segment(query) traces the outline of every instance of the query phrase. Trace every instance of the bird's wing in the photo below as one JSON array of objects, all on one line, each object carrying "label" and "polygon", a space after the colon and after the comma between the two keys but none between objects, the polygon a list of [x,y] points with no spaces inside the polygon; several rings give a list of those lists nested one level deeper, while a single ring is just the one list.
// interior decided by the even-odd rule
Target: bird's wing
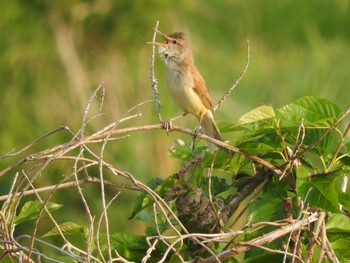
[{"label": "bird's wing", "polygon": [[192,73],[193,78],[194,82],[194,86],[193,88],[194,92],[198,95],[200,99],[206,108],[212,111],[213,111],[212,103],[208,91],[205,81],[201,75],[196,68],[193,68]]}]

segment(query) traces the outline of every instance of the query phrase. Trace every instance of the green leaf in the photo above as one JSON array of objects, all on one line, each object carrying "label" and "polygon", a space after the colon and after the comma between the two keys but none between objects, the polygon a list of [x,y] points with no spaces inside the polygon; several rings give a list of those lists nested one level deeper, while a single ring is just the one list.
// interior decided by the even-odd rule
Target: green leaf
[{"label": "green leaf", "polygon": [[336,119],[340,117],[342,113],[340,108],[335,104],[325,99],[308,96],[297,99],[295,102],[294,102],[281,108],[281,109],[276,110],[276,116],[280,119],[282,127],[299,126],[302,119],[304,122],[304,124],[312,124],[316,127],[328,127],[333,124]]},{"label": "green leaf", "polygon": [[[227,183],[227,180],[223,178],[219,178],[215,176],[214,175],[211,179],[211,186],[212,190],[211,191],[212,195],[216,196],[217,195],[229,189],[230,189],[231,185]],[[207,189],[208,182],[208,180],[204,186],[204,189]]]},{"label": "green leaf", "polygon": [[266,105],[262,105],[248,112],[241,117],[236,124],[222,122],[220,125],[220,129],[222,132],[243,131],[251,131],[258,130],[258,134],[263,133],[263,130],[266,129],[271,131],[271,128],[274,128],[276,124],[275,117],[275,113],[272,106]]},{"label": "green leaf", "polygon": [[[169,177],[163,181],[162,179],[158,178],[153,179],[146,185],[149,187],[161,196],[163,196],[164,192],[168,189],[173,185],[175,179],[174,176]],[[135,216],[137,214],[146,207],[154,203],[154,199],[149,195],[145,192],[142,192],[136,199],[134,203],[134,208],[131,215],[128,219],[133,219]]]},{"label": "green leaf", "polygon": [[310,200],[312,204],[332,212],[336,213],[340,213],[338,194],[336,190],[335,180],[337,176],[338,175],[332,174],[334,175],[325,176],[313,177],[311,184],[315,187],[315,191],[312,192],[310,196]]},{"label": "green leaf", "polygon": [[327,232],[334,231],[341,231],[350,234],[350,218],[346,216],[343,214],[331,214],[329,217],[329,218],[326,225]]},{"label": "green leaf", "polygon": [[296,171],[297,178],[296,183],[296,188],[297,192],[302,199],[306,198],[306,202],[313,206],[319,207],[328,211],[336,213],[340,213],[339,204],[338,191],[336,190],[336,186],[335,181],[339,174],[326,175],[317,175],[310,178],[310,172],[304,167],[299,167]]},{"label": "green leaf", "polygon": [[339,191],[338,192],[339,201],[344,207],[344,208],[348,210],[349,212],[350,210],[350,194]]},{"label": "green leaf", "polygon": [[265,134],[262,134],[260,138],[252,140],[247,140],[239,145],[239,148],[252,154],[258,155],[260,156],[264,154],[271,153],[280,153],[283,151],[280,137],[275,133],[269,133]]},{"label": "green leaf", "polygon": [[[313,151],[316,151],[318,155],[322,155],[328,152],[329,152],[329,147],[334,141],[334,136],[335,132],[330,132],[319,142],[313,147]],[[308,145],[312,144],[320,138],[325,133],[327,129],[306,129],[305,134],[304,145]]]},{"label": "green leaf", "polygon": [[109,237],[111,238],[111,243],[112,247],[117,247],[115,246],[121,245],[127,247],[131,249],[148,249],[148,246],[144,236],[140,236],[135,234],[125,233],[115,233],[117,234],[113,234]]},{"label": "green leaf", "polygon": [[261,249],[255,248],[253,248],[245,253],[245,257],[244,262],[247,263],[264,263],[279,262],[283,262],[283,256],[278,254],[269,253]]},{"label": "green leaf", "polygon": [[263,221],[274,221],[279,220],[283,218],[283,206],[282,199],[286,196],[287,192],[285,186],[284,188],[281,182],[274,183],[276,182],[269,182],[267,186],[262,193],[252,204],[249,209],[251,213],[250,214],[252,217],[252,223]]},{"label": "green leaf", "polygon": [[[118,251],[119,255],[131,261],[140,262],[140,259],[144,257],[148,248],[149,248],[146,241],[145,237],[133,234],[127,233],[118,233],[110,235],[110,242],[112,251]],[[106,235],[103,233],[100,237],[100,245],[102,250],[106,255],[107,247],[107,242]],[[154,259],[156,252],[152,254]]]},{"label": "green leaf", "polygon": [[[36,218],[38,217],[40,212],[42,211],[41,217],[47,215],[45,210],[43,210],[42,205],[39,201],[27,201],[23,206],[20,211],[20,213],[16,217],[14,221],[15,224],[19,224]],[[46,208],[47,208],[49,212],[53,212],[57,210],[62,207],[63,207],[63,205],[49,202],[46,204]]]},{"label": "green leaf", "polygon": [[168,152],[171,157],[185,161],[186,161],[193,156],[206,149],[206,146],[198,147],[196,147],[193,151],[192,148],[190,146],[183,141],[179,139],[175,141],[175,142],[169,150]]},{"label": "green leaf", "polygon": [[87,237],[88,229],[73,222],[66,222],[60,225],[59,226],[59,231],[56,226],[51,230],[43,235],[42,237],[56,236],[61,234],[60,233],[60,232],[65,235],[76,235],[81,236],[84,238],[86,238]]},{"label": "green leaf", "polygon": [[226,171],[230,171],[235,175],[239,173],[242,173],[253,174],[254,171],[253,170],[251,163],[251,161],[247,158],[243,156],[238,154],[234,154],[229,163],[226,168],[225,166],[224,168]]},{"label": "green leaf", "polygon": [[252,123],[263,120],[276,117],[275,116],[275,113],[273,107],[269,105],[263,105],[256,108],[245,114],[238,120],[237,124],[243,124]]},{"label": "green leaf", "polygon": [[350,260],[350,252],[349,248],[350,246],[349,233],[346,238],[344,238],[338,239],[332,242],[331,240],[331,246],[332,248],[335,252],[340,262],[348,263]]},{"label": "green leaf", "polygon": [[342,214],[331,214],[328,220],[326,225],[327,233],[328,238],[332,241],[343,238],[349,239],[350,242],[350,218]]},{"label": "green leaf", "polygon": [[310,174],[309,170],[306,167],[302,166],[297,168],[296,169],[296,191],[301,198],[304,199],[306,196],[308,191],[311,187],[310,182],[310,177],[309,179]]}]

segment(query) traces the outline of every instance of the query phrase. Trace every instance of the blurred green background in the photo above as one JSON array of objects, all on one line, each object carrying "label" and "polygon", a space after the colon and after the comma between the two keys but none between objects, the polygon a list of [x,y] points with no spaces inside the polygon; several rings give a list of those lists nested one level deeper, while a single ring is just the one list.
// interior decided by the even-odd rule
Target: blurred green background
[{"label": "blurred green background", "polygon": [[[244,113],[261,104],[271,104],[277,108],[305,95],[325,97],[346,109],[350,104],[350,2],[346,0],[245,1],[189,0],[165,1],[161,0],[147,1],[113,0],[85,1],[62,0],[42,1],[15,0],[11,1],[0,1],[2,16],[0,20],[0,119],[0,154],[20,149],[38,137],[65,124],[76,133],[80,127],[84,109],[89,97],[102,80],[105,84],[106,92],[103,115],[91,122],[86,134],[97,131],[112,122],[124,116],[128,110],[137,104],[154,98],[149,79],[151,48],[146,42],[151,41],[156,20],[160,22],[159,29],[165,32],[184,31],[189,36],[197,66],[206,80],[213,102],[217,101],[239,76],[245,65],[247,57],[247,38],[250,42],[251,52],[250,66],[244,78],[216,114],[217,121],[234,122]],[[178,137],[190,141],[189,137],[174,132],[167,136],[164,130],[133,133],[130,138],[109,143],[105,155],[106,160],[121,170],[128,171],[144,183],[155,177],[166,177],[177,171],[181,164],[167,156],[167,150]],[[130,215],[135,194],[122,190],[111,210],[114,217],[112,231],[142,232],[134,222],[126,221]],[[167,119],[181,113],[169,96],[165,86],[163,62],[156,58],[156,76],[159,82],[163,118]],[[53,201],[71,204],[61,216],[76,214],[83,218],[84,209],[75,188],[53,196]],[[36,181],[37,186],[48,185],[58,181],[66,174],[72,171],[72,163],[60,164],[51,168]],[[154,103],[146,103],[131,113],[142,113],[142,117],[124,123],[122,127],[157,123]],[[39,143],[25,154],[66,142],[70,137],[65,133],[58,133]],[[86,187],[92,206],[100,209],[98,185]],[[0,194],[7,194],[13,174],[8,174],[0,180]],[[197,125],[195,119],[189,116],[175,123],[192,129]],[[17,159],[0,160],[1,169]],[[109,198],[120,190],[112,188],[107,191]],[[230,138],[230,134],[224,134],[224,138]]]}]

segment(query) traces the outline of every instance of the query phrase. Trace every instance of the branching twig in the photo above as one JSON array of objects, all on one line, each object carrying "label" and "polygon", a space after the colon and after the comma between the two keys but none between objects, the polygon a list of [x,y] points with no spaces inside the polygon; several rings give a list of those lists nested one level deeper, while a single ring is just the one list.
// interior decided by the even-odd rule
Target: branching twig
[{"label": "branching twig", "polygon": [[226,99],[230,94],[238,85],[243,78],[249,66],[250,60],[250,44],[248,38],[247,41],[247,61],[244,69],[242,72],[239,77],[231,87],[220,99],[217,103],[218,104],[214,105],[213,109],[214,113],[221,105]]},{"label": "branching twig", "polygon": [[20,150],[16,152],[10,152],[4,155],[0,156],[0,160],[3,159],[10,157],[16,156],[22,153],[30,148],[38,142],[50,136],[55,133],[62,131],[67,131],[72,135],[74,136],[74,133],[66,126],[62,126],[48,133],[41,136]]},{"label": "branching twig", "polygon": [[302,155],[310,150],[317,145],[333,130],[350,114],[350,107],[343,115],[339,117],[337,121],[326,130],[318,139],[304,149],[303,151],[299,152],[299,153],[297,157],[303,156]]},{"label": "branching twig", "polygon": [[[157,78],[156,80],[155,75],[154,69],[155,51],[155,45],[152,45],[151,65],[150,70],[151,86],[154,94],[156,106],[156,109],[158,116],[159,123],[162,123],[162,119],[160,111],[161,103],[159,94],[157,86],[158,84]],[[152,42],[155,42],[157,32],[159,23],[159,21],[157,21],[154,29],[154,33],[153,37]]]},{"label": "branching twig", "polygon": [[[19,166],[28,162],[40,159],[51,157],[57,158],[78,147],[81,145],[90,143],[91,141],[103,138],[111,134],[115,135],[129,133],[139,131],[143,131],[160,129],[164,129],[164,124],[155,124],[153,125],[136,126],[109,131],[99,131],[78,141],[74,140],[67,143],[56,146],[28,156],[18,161],[0,172],[0,177],[5,174],[9,171]],[[250,159],[255,162],[259,163],[264,166],[271,170],[276,174],[280,175],[284,172],[278,168],[274,166],[270,163],[256,156],[243,151],[237,148],[226,143],[203,134],[198,133],[197,137],[227,149],[231,151],[246,157]],[[187,134],[193,136],[193,130],[176,126],[172,126],[172,130]]]},{"label": "branching twig", "polygon": [[[248,250],[252,247],[260,246],[271,243],[273,241],[293,231],[295,231],[313,222],[317,221],[319,217],[319,213],[312,213],[305,219],[300,220],[290,224],[290,225],[282,227],[269,233],[263,235],[246,242],[239,242],[235,244],[233,248],[225,250],[216,256],[223,260],[233,256],[239,254]],[[208,258],[195,261],[197,263],[210,263],[215,261],[213,257]]]}]

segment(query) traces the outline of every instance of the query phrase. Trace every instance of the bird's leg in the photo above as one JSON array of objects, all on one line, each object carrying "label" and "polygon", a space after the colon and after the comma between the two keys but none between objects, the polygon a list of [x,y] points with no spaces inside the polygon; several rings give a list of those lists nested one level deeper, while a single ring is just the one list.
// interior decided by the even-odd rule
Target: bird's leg
[{"label": "bird's leg", "polygon": [[192,151],[195,147],[195,141],[197,137],[200,130],[201,130],[201,126],[202,118],[204,116],[200,116],[199,121],[199,125],[194,129],[192,133],[192,138],[193,136],[191,145]]},{"label": "bird's leg", "polygon": [[192,135],[194,140],[196,139],[201,128],[201,124],[203,116],[202,114],[199,119],[199,124],[193,131]]},{"label": "bird's leg", "polygon": [[163,128],[164,129],[166,130],[167,134],[172,130],[172,122],[179,118],[186,116],[188,113],[185,112],[183,113],[182,114],[175,117],[168,119],[170,120],[164,121],[162,122]]}]

